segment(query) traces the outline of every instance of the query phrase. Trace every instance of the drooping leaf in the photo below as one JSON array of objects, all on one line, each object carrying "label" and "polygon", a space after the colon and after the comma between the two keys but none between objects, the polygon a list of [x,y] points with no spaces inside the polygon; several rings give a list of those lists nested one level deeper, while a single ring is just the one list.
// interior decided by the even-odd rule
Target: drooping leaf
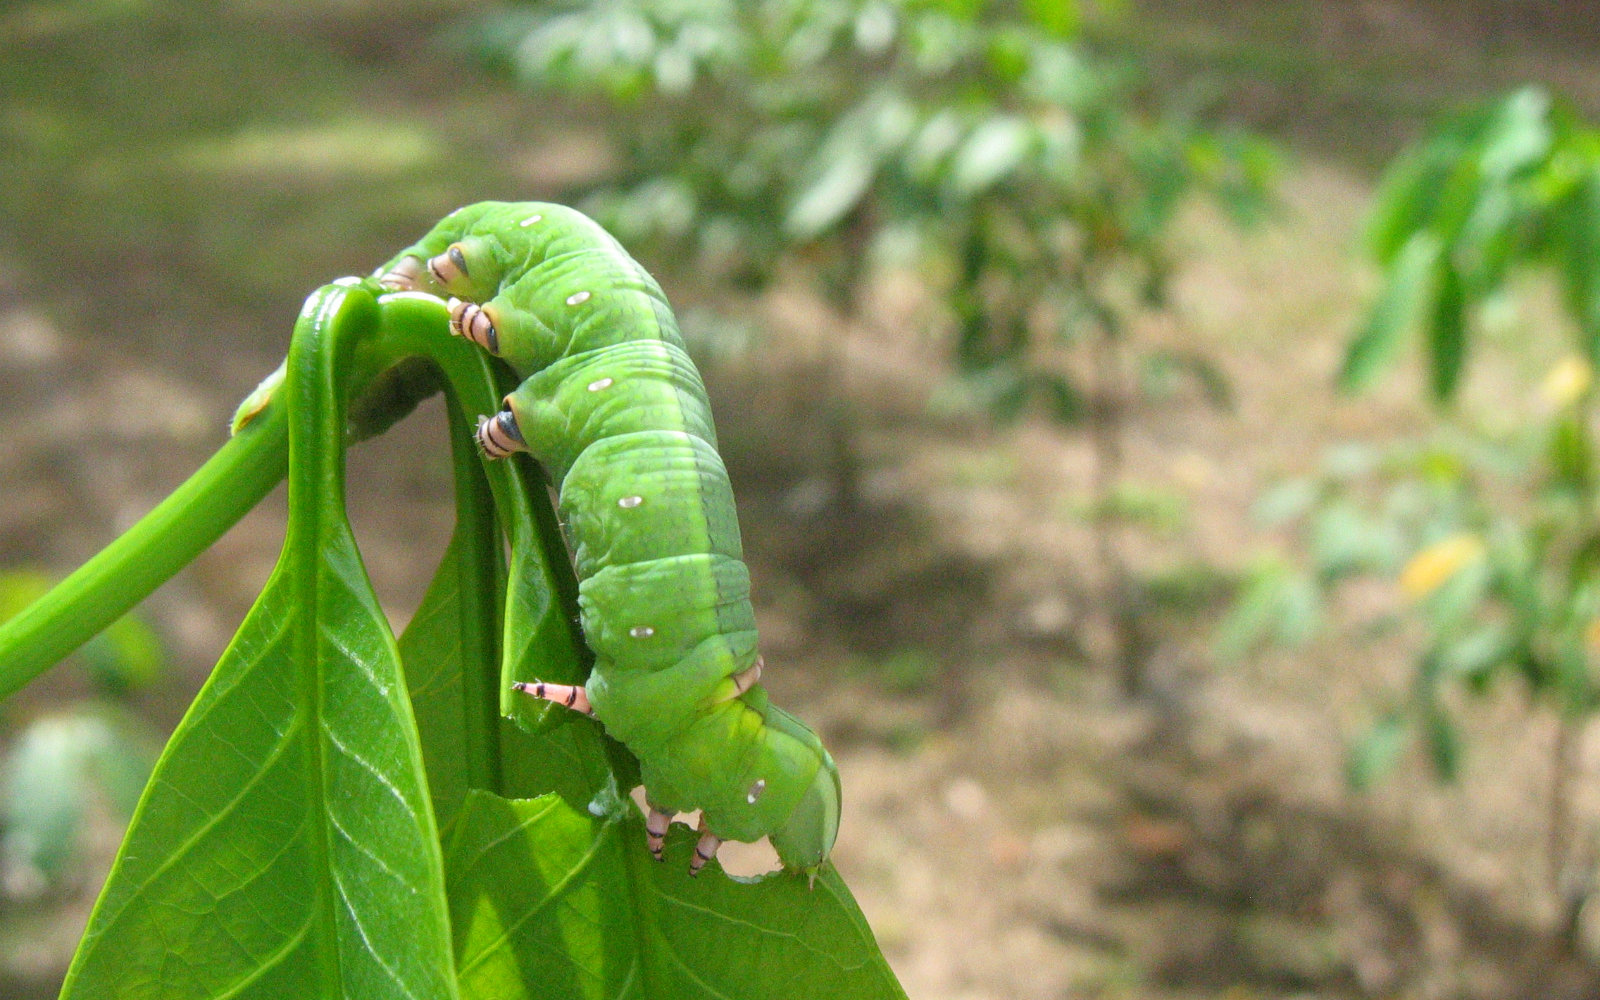
[{"label": "drooping leaf", "polygon": [[[474,782],[472,749],[469,745],[468,720],[469,705],[463,688],[464,665],[462,628],[470,624],[462,612],[462,576],[469,563],[460,525],[433,580],[398,645],[406,675],[438,828],[447,832]],[[493,768],[498,761],[493,758],[476,760],[477,767]],[[480,661],[472,666],[482,675],[486,665]]]},{"label": "drooping leaf", "polygon": [[799,238],[813,237],[836,223],[858,204],[870,185],[876,170],[876,159],[864,148],[845,153],[836,158],[796,200],[785,218],[785,230]]},{"label": "drooping leaf", "polygon": [[343,509],[344,420],[339,373],[353,338],[371,325],[370,297],[332,285],[310,299],[295,330],[286,385],[291,401],[290,528],[277,570],[162,755],[67,976],[63,998],[227,998],[304,996],[370,998],[455,996],[441,857],[396,647],[361,564]]},{"label": "drooping leaf", "polygon": [[1582,351],[1591,366],[1600,366],[1600,162],[1587,171],[1567,203],[1566,242],[1563,261],[1568,305],[1578,322],[1579,339]]},{"label": "drooping leaf", "polygon": [[[508,619],[504,636],[509,670],[544,670],[544,655],[569,656],[558,585],[547,581],[549,556],[565,556],[557,525],[539,508],[546,491],[529,466],[479,460],[461,418],[499,398],[471,368],[484,365],[481,354],[434,345],[451,401],[457,476],[458,531],[403,643],[426,763],[445,772],[433,783],[452,847],[447,872],[463,996],[606,996],[618,954],[641,955],[640,967],[661,970],[617,990],[616,996],[712,996],[700,983],[731,996],[761,996],[776,983],[798,995],[901,996],[844,886],[828,868],[813,893],[799,876],[780,876],[754,885],[728,879],[714,866],[692,881],[687,876],[688,837],[675,836],[667,866],[649,859],[638,817],[616,791],[638,784],[637,764],[590,719],[559,710],[548,719],[530,718],[527,730],[507,720],[488,733],[480,720],[494,715],[499,693],[473,684],[499,676],[490,642],[494,615],[483,610],[483,569],[497,566],[497,527],[512,539],[507,590],[526,589],[529,606],[555,604],[554,623],[531,614],[520,627]],[[397,295],[380,297],[380,327],[386,338],[424,345],[446,322],[441,302]],[[657,919],[651,878],[690,885],[697,908]],[[462,844],[481,851],[484,862],[460,864]],[[492,519],[485,505],[483,472],[496,499]],[[485,789],[496,783],[512,801]],[[495,757],[492,768],[472,758]],[[773,933],[746,932],[771,925]]]},{"label": "drooping leaf", "polygon": [[1029,152],[1039,141],[1037,130],[1029,123],[1017,116],[1003,115],[985,120],[972,131],[954,157],[949,178],[950,188],[960,197],[969,198],[1004,180],[1020,166]]},{"label": "drooping leaf", "polygon": [[[423,353],[441,368],[450,409],[458,520],[449,550],[404,640],[403,654],[430,774],[436,758],[445,772],[435,780],[441,824],[452,815],[464,787],[495,788],[524,797],[556,791],[570,802],[587,802],[613,775],[593,721],[576,718],[562,707],[515,693],[511,682],[538,678],[578,684],[587,676],[587,652],[576,629],[576,586],[543,479],[526,456],[485,464],[468,431],[470,416],[495,409],[503,393],[490,360],[472,345],[446,334],[447,310],[434,297],[401,293],[379,296],[379,340],[398,356]],[[623,753],[614,762],[619,769],[635,766]],[[502,539],[510,554],[502,565]]]},{"label": "drooping leaf", "polygon": [[1437,289],[1427,327],[1427,338],[1430,385],[1435,399],[1441,402],[1450,400],[1458,387],[1468,348],[1465,318],[1465,300],[1461,280],[1454,266],[1440,266],[1436,277]]},{"label": "drooping leaf", "polygon": [[1391,712],[1379,719],[1352,747],[1347,764],[1347,779],[1352,787],[1358,790],[1368,790],[1391,771],[1406,747],[1409,737],[1409,721],[1403,713]]},{"label": "drooping leaf", "polygon": [[1423,719],[1425,738],[1430,760],[1438,777],[1444,782],[1454,781],[1459,775],[1463,749],[1463,740],[1458,727],[1445,709],[1436,703],[1431,703],[1425,707]]},{"label": "drooping leaf", "polygon": [[1409,238],[1386,276],[1385,286],[1362,327],[1349,346],[1339,378],[1341,391],[1354,392],[1367,388],[1398,354],[1405,334],[1428,309],[1436,294],[1436,278],[1442,243],[1432,233],[1420,232]]}]

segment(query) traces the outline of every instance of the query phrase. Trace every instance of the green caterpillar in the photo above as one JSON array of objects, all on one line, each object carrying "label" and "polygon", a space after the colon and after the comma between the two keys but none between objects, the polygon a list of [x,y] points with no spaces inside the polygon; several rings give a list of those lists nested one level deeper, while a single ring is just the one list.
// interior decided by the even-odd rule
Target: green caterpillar
[{"label": "green caterpillar", "polygon": [[722,840],[754,841],[768,835],[785,868],[813,871],[826,859],[836,838],[841,796],[836,766],[813,731],[771,703],[758,681],[762,665],[730,483],[719,455],[706,394],[658,284],[605,230],[576,210],[553,204],[486,202],[458,209],[377,272],[381,285],[432,293],[449,299],[451,329],[508,362],[525,381],[506,398],[504,410],[479,422],[477,441],[491,459],[528,449],[559,485],[559,510],[570,531],[584,633],[597,659],[583,687],[530,682],[517,689],[594,716],[639,758],[648,805],[648,847],[659,861],[672,815],[699,808],[702,822],[691,873],[713,858]]}]

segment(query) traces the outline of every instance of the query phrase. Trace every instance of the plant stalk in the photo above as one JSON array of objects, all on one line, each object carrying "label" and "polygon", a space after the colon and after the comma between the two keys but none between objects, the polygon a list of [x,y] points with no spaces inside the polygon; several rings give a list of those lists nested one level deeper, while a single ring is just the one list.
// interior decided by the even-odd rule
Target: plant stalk
[{"label": "plant stalk", "polygon": [[0,626],[0,699],[10,696],[122,616],[219,538],[263,498],[286,474],[288,462],[286,406],[276,399],[232,437],[206,463],[140,521],[33,604]]}]

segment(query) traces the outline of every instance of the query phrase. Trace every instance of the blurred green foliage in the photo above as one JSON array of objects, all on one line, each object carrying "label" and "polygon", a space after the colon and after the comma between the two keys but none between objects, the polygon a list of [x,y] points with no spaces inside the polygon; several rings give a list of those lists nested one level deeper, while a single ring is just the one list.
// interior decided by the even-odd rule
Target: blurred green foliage
[{"label": "blurred green foliage", "polygon": [[[1091,55],[1075,38],[1083,11],[1070,0],[761,0],[749,3],[624,0],[516,8],[479,24],[473,36],[477,48],[539,90],[594,99],[594,119],[618,155],[604,179],[567,193],[647,261],[746,287],[767,285],[785,261],[799,262],[841,310],[853,312],[881,267],[914,267],[923,276],[954,334],[954,355],[997,417],[1015,417],[1032,404],[1067,422],[1085,414],[1084,394],[1061,365],[1041,358],[1051,344],[1115,320],[1124,307],[1161,302],[1170,265],[1166,242],[1175,212],[1190,192],[1207,191],[1244,218],[1260,214],[1274,159],[1265,145],[1244,136],[1200,127],[1193,107],[1161,106],[1130,63]],[[1168,357],[1154,366],[1157,379],[1188,371],[1214,392],[1217,372],[1200,359]]]},{"label": "blurred green foliage", "polygon": [[1371,636],[1409,626],[1421,633],[1410,692],[1382,716],[1352,754],[1351,777],[1361,785],[1378,778],[1419,735],[1440,775],[1455,775],[1464,743],[1449,706],[1452,687],[1480,694],[1505,675],[1521,679],[1532,702],[1555,711],[1565,728],[1581,726],[1600,704],[1593,664],[1600,651],[1600,495],[1594,469],[1595,365],[1600,358],[1600,133],[1544,92],[1530,87],[1446,123],[1396,162],[1383,181],[1369,233],[1370,248],[1384,271],[1384,284],[1349,346],[1339,383],[1349,391],[1368,386],[1393,363],[1410,332],[1422,331],[1431,396],[1442,403],[1456,396],[1484,310],[1506,294],[1506,282],[1519,269],[1546,268],[1560,286],[1577,349],[1505,411],[1518,419],[1508,432],[1496,435],[1459,426],[1433,443],[1384,452],[1352,444],[1331,452],[1320,475],[1283,485],[1261,501],[1263,519],[1292,529],[1307,554],[1304,563],[1273,557],[1258,564],[1219,635],[1219,652],[1234,657],[1264,639],[1302,640],[1316,630],[1342,582],[1361,577],[1390,581],[1388,609],[1360,627]]},{"label": "blurred green foliage", "polygon": [[1600,131],[1582,120],[1569,105],[1531,86],[1448,122],[1397,161],[1385,176],[1369,232],[1369,248],[1385,272],[1384,286],[1359,333],[1348,347],[1340,384],[1353,391],[1371,384],[1397,357],[1408,333],[1419,329],[1423,335],[1432,390],[1439,401],[1453,397],[1469,356],[1475,313],[1503,291],[1508,277],[1530,264],[1550,267],[1560,280],[1580,351],[1592,366],[1600,362]]},{"label": "blurred green foliage", "polygon": [[[1230,394],[1220,367],[1199,352],[1133,344],[1136,318],[1167,307],[1176,215],[1193,195],[1209,196],[1242,223],[1265,215],[1277,159],[1264,142],[1202,123],[1202,106],[1160,96],[1131,61],[1092,52],[1079,35],[1084,14],[1113,17],[1121,4],[1052,0],[719,0],[609,0],[517,7],[477,24],[475,48],[544,94],[586,100],[616,159],[601,179],[566,193],[652,266],[731,286],[758,290],[785,273],[807,278],[845,317],[865,317],[864,294],[887,270],[915,271],[926,298],[927,327],[943,338],[969,393],[998,422],[1038,412],[1061,424],[1088,424],[1096,463],[1089,489],[1102,543],[1096,557],[1125,691],[1143,688],[1142,589],[1122,556],[1121,440],[1136,392],[1168,397],[1186,381],[1214,404],[1227,406]],[[851,407],[824,384],[822,409],[834,440],[833,493],[846,508],[856,492]]]},{"label": "blurred green foliage", "polygon": [[1262,498],[1256,513],[1265,524],[1290,531],[1306,559],[1265,556],[1250,570],[1217,637],[1217,650],[1223,658],[1238,658],[1264,642],[1303,643],[1326,626],[1346,587],[1364,580],[1383,586],[1379,608],[1348,627],[1354,637],[1372,640],[1411,630],[1420,636],[1410,688],[1353,748],[1351,778],[1362,787],[1379,778],[1418,737],[1441,777],[1455,777],[1463,743],[1450,707],[1450,687],[1482,694],[1503,677],[1519,677],[1533,701],[1574,717],[1594,711],[1597,691],[1588,664],[1600,645],[1600,530],[1593,516],[1597,499],[1592,489],[1564,471],[1564,445],[1588,396],[1551,408],[1503,441],[1454,433],[1435,442],[1387,449],[1337,449],[1316,476],[1287,482]]},{"label": "blurred green foliage", "polygon": [[[73,658],[100,696],[71,703],[30,720],[8,738],[0,766],[0,886],[10,897],[33,897],[65,879],[78,855],[92,815],[98,811],[116,823],[127,821],[150,774],[160,743],[151,727],[125,706],[126,698],[156,682],[166,670],[166,656],[159,638],[147,624],[130,614],[87,642]],[[52,588],[55,581],[40,572],[17,570],[0,573],[0,621],[6,621]]]}]

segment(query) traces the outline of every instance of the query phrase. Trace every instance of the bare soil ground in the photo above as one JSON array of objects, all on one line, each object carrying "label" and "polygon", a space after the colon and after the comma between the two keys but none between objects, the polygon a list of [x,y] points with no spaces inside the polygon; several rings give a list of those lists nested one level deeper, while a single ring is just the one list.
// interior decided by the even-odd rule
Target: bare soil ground
[{"label": "bare soil ground", "polygon": [[[1162,627],[1154,663],[1156,696],[1132,705],[1112,691],[1084,495],[1089,459],[1082,439],[1038,424],[998,432],[951,400],[937,348],[893,321],[910,293],[891,284],[871,327],[849,327],[791,288],[751,305],[768,332],[759,351],[717,362],[708,373],[745,524],[775,697],[821,725],[843,769],[849,805],[836,858],[913,998],[1579,998],[1600,995],[1599,952],[1560,950],[1542,850],[1550,727],[1525,712],[1514,690],[1470,707],[1472,751],[1462,783],[1442,789],[1413,767],[1369,797],[1351,794],[1341,777],[1345,742],[1407,675],[1404,648],[1322,645],[1231,666],[1209,656],[1210,607]],[[120,145],[87,150],[7,203],[0,229],[0,562],[72,567],[144,511],[215,448],[231,405],[275,363],[301,293],[407,239],[400,216],[341,203],[365,184],[406,205],[432,205],[452,170],[451,200],[537,193],[573,161],[578,123],[541,121],[506,89],[458,81],[459,67],[433,52],[407,53],[359,3],[328,12],[313,34],[241,3],[232,15],[262,31],[258,49],[303,52],[342,68],[335,105],[413,127],[423,148],[451,150],[445,163],[389,146],[403,173],[305,175],[316,157],[255,162],[248,143],[197,145],[185,167],[160,166]],[[1372,181],[1362,167],[1388,153],[1386,138],[1341,146],[1368,118],[1382,137],[1406,134],[1443,89],[1488,87],[1449,46],[1449,10],[1423,3],[1235,5],[1168,0],[1150,5],[1151,49],[1174,73],[1198,62],[1229,67],[1252,88],[1235,111],[1305,141],[1286,182],[1284,218],[1258,235],[1242,238],[1201,212],[1187,225],[1177,320],[1140,333],[1217,352],[1236,388],[1237,412],[1218,414],[1181,395],[1137,414],[1128,477],[1177,502],[1178,518],[1132,553],[1144,568],[1215,566],[1224,574],[1273,544],[1249,519],[1250,504],[1279,476],[1306,471],[1333,441],[1405,435],[1426,422],[1406,377],[1361,401],[1338,401],[1326,387],[1367,279],[1350,253]],[[445,536],[450,491],[440,422],[425,412],[355,458],[352,501],[372,574],[398,619],[414,604]],[[283,530],[280,498],[265,505],[147,606],[171,645],[182,676],[143,707],[170,727],[270,570]],[[0,901],[0,995],[51,995],[116,839],[107,835],[69,892],[41,908]],[[1502,46],[1491,77],[1503,79],[1536,62],[1584,96],[1600,86],[1565,45],[1524,46],[1523,28],[1472,28],[1462,46]],[[829,492],[830,444],[819,419],[819,371],[856,407],[861,496],[845,508]],[[208,174],[221,156],[256,173],[227,218],[172,203],[133,210],[117,203],[151,169],[200,200],[231,192],[239,177]],[[1377,37],[1397,62],[1345,86],[1327,74]],[[65,674],[38,685],[7,711],[14,721],[82,692]],[[5,107],[7,128],[72,128],[63,106]],[[303,152],[309,98],[260,128]],[[1594,817],[1600,746],[1585,744],[1579,807]],[[1480,406],[1516,399],[1510,376],[1473,386]],[[212,261],[242,240],[255,254],[250,275]],[[161,38],[177,68],[194,59],[176,28]],[[1518,364],[1537,372],[1557,348],[1538,339]],[[358,233],[346,245],[305,245],[305,232]],[[40,253],[88,281],[51,282]],[[503,123],[489,139],[474,116]]]}]

